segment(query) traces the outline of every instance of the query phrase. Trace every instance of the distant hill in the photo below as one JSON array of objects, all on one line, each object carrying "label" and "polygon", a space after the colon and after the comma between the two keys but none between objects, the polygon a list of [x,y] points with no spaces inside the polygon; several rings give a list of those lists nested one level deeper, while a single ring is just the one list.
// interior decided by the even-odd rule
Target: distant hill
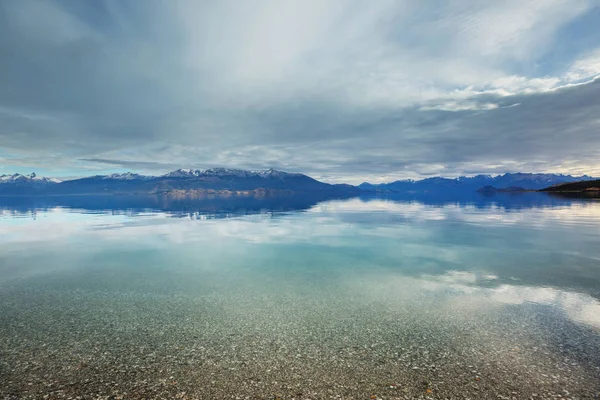
[{"label": "distant hill", "polygon": [[[360,190],[352,185],[333,185],[318,181],[304,174],[283,172],[271,169],[263,171],[252,171],[233,169],[216,168],[207,170],[196,170],[182,169],[160,176],[147,176],[131,173],[94,176],[60,182],[47,179],[42,180],[31,178],[17,178],[4,182],[0,181],[0,195],[88,195],[111,194],[145,195],[150,194],[167,194],[177,196],[234,195],[267,195],[281,193],[326,193],[334,195],[349,195],[358,194]],[[18,185],[11,181],[19,181]]]},{"label": "distant hill", "polygon": [[525,190],[538,190],[557,184],[580,181],[592,180],[594,178],[587,176],[574,177],[570,175],[554,174],[512,173],[496,176],[484,175],[479,175],[471,177],[446,178],[436,177],[419,180],[401,180],[389,183],[376,185],[368,183],[364,183],[358,186],[362,191],[381,192],[412,193],[438,193],[455,194],[467,192],[475,192],[488,186],[496,188],[496,190],[503,190],[507,188],[521,188]]},{"label": "distant hill", "polygon": [[554,185],[543,189],[540,191],[549,192],[596,192],[600,195],[600,178],[595,180],[581,181]]}]

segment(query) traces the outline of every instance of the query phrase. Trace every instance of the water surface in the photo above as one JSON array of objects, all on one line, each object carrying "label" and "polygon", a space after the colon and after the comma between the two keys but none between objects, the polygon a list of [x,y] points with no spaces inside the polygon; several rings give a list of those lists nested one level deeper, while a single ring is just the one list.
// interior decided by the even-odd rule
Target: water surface
[{"label": "water surface", "polygon": [[158,201],[154,206],[90,206],[80,199],[77,204],[5,201],[0,216],[0,398],[115,398],[131,399],[154,398],[211,399],[215,398],[354,399],[385,398],[595,398],[600,391],[600,204],[592,201],[559,200],[543,196],[449,202],[379,199],[352,199],[321,202],[296,201],[289,207],[273,201],[219,206],[219,202],[170,206]]}]

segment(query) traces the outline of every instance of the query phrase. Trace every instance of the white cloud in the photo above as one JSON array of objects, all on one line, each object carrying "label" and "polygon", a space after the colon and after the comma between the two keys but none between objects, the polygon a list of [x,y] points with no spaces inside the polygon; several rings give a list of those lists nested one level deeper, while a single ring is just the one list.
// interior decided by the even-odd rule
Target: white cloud
[{"label": "white cloud", "polygon": [[456,24],[458,29],[457,39],[461,46],[466,48],[465,54],[479,53],[488,59],[498,62],[509,60],[530,60],[544,52],[551,46],[553,36],[560,27],[589,10],[592,6],[592,2],[587,0],[535,0],[531,1],[509,0],[500,2],[463,2],[456,12],[450,14],[445,18],[448,24]]},{"label": "white cloud", "polygon": [[449,101],[444,103],[435,105],[427,106],[420,107],[420,110],[425,111],[439,110],[442,111],[450,111],[454,112],[461,111],[469,111],[478,110],[483,111],[492,110],[498,108],[498,105],[493,103],[479,103],[472,101]]},{"label": "white cloud", "polygon": [[596,78],[600,76],[600,48],[592,51],[580,59],[574,62],[565,74],[565,80],[568,82],[577,82],[589,80]]},{"label": "white cloud", "polygon": [[[591,6],[588,0],[557,1],[510,1],[499,3],[486,3],[467,1],[450,4],[437,11],[416,3],[386,1],[368,4],[363,2],[267,1],[244,4],[226,2],[211,7],[195,2],[179,2],[176,16],[181,23],[186,38],[185,55],[191,68],[208,73],[219,86],[219,94],[238,102],[275,101],[297,96],[322,96],[333,101],[346,102],[361,106],[377,104],[404,106],[434,99],[447,94],[457,88],[490,86],[509,93],[548,88],[557,78],[551,77],[520,77],[505,71],[507,63],[542,54],[550,49],[552,37],[558,29],[587,11]],[[241,93],[245,94],[243,99],[235,98]]]}]

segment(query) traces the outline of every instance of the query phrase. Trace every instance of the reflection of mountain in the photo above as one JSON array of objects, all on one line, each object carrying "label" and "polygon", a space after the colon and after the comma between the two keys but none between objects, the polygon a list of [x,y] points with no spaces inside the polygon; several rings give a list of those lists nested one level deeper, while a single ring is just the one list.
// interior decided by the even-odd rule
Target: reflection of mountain
[{"label": "reflection of mountain", "polygon": [[[22,213],[59,207],[98,212],[106,211],[136,213],[157,211],[170,213],[174,215],[185,215],[196,214],[222,217],[249,214],[296,211],[306,210],[322,202],[333,200],[343,200],[359,197],[346,194],[328,193],[280,193],[275,194],[249,195],[226,195],[180,196],[176,194],[164,195],[81,195],[59,196],[0,196],[0,210],[18,213]],[[417,203],[437,207],[448,205],[466,206],[484,209],[494,207],[501,207],[507,209],[521,209],[566,206],[587,200],[579,198],[560,197],[538,192],[514,193],[500,193],[490,196],[477,193],[449,194],[402,194],[394,193],[361,195],[360,199],[367,202],[381,200],[403,203]]]},{"label": "reflection of mountain", "polygon": [[567,206],[577,203],[585,202],[587,200],[578,196],[568,197],[550,195],[546,193],[534,192],[522,192],[500,191],[492,194],[486,193],[469,192],[465,193],[438,193],[434,192],[424,193],[382,193],[364,194],[359,197],[363,200],[385,200],[404,203],[407,202],[415,202],[433,206],[441,206],[453,204],[461,206],[469,206],[483,209],[493,207],[501,207],[507,209],[520,209],[550,207]]},{"label": "reflection of mountain", "polygon": [[83,210],[94,212],[108,211],[138,213],[154,211],[168,212],[174,215],[185,215],[196,214],[226,217],[230,215],[239,215],[272,212],[303,211],[310,208],[322,201],[349,198],[344,196],[333,196],[319,193],[310,195],[284,194],[265,196],[208,196],[198,197],[162,195],[146,196],[109,195],[105,196],[98,195],[80,196],[34,196],[0,197],[0,209],[20,213],[42,210],[59,207]]}]

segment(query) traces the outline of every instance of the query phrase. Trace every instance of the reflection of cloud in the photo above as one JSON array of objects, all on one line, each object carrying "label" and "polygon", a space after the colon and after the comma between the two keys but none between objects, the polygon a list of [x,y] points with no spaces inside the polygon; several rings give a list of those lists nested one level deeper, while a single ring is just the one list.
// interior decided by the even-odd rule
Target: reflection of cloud
[{"label": "reflection of cloud", "polygon": [[[406,278],[396,273],[382,289],[391,289],[395,283],[404,288],[409,281],[421,290],[440,293],[451,292],[476,296],[471,306],[495,304],[500,305],[532,303],[549,305],[563,310],[572,320],[600,327],[600,304],[590,296],[557,289],[507,284],[491,287],[505,281],[498,277],[513,274],[524,277],[513,269],[507,272],[509,259],[502,259],[501,250],[513,250],[520,242],[519,237],[527,228],[543,226],[552,229],[535,229],[535,236],[527,235],[534,249],[523,248],[518,260],[525,265],[536,262],[539,258],[555,251],[562,256],[588,263],[582,266],[596,265],[600,255],[591,244],[597,238],[598,204],[579,204],[568,207],[520,210],[516,213],[496,206],[485,210],[454,205],[436,207],[415,203],[400,203],[384,201],[363,202],[356,200],[321,203],[306,213],[278,215],[275,219],[271,214],[202,220],[170,218],[168,214],[158,213],[135,215],[105,213],[101,214],[88,214],[57,208],[31,214],[27,217],[16,217],[6,210],[0,214],[0,251],[21,248],[31,248],[39,244],[55,247],[59,252],[61,247],[79,241],[89,247],[125,245],[157,247],[183,243],[192,253],[201,247],[214,246],[219,249],[226,249],[239,244],[296,244],[318,246],[343,246],[364,252],[366,262],[372,267],[396,268],[403,275],[419,275],[420,279]],[[577,234],[567,240],[566,235],[574,225]],[[505,226],[511,229],[502,232],[488,227]],[[568,270],[567,259],[556,266]],[[391,217],[399,215],[401,223]],[[587,230],[585,224],[596,224]],[[559,242],[561,249],[552,249]],[[485,260],[492,254],[495,260]]]},{"label": "reflection of cloud", "polygon": [[294,217],[274,219],[261,214],[248,216],[241,216],[216,220],[212,219],[200,220],[195,219],[169,218],[167,214],[158,213],[131,216],[123,214],[112,214],[108,213],[94,214],[79,213],[57,208],[48,211],[31,213],[26,216],[15,217],[9,212],[3,212],[0,216],[3,222],[0,226],[0,237],[4,243],[14,243],[49,242],[67,238],[97,237],[106,240],[140,240],[159,237],[163,240],[175,243],[183,243],[229,239],[253,243],[283,243],[333,240],[343,232],[353,227],[331,218],[322,217],[312,218],[298,218]]},{"label": "reflection of cloud", "polygon": [[441,275],[422,275],[421,278],[427,281],[443,282],[445,283],[454,285],[455,284],[476,284],[477,282],[488,281],[493,281],[498,279],[498,276],[492,274],[482,273],[478,273],[462,271],[457,271],[453,270]]},{"label": "reflection of cloud", "polygon": [[91,235],[110,237],[122,237],[127,235],[128,231],[122,228],[129,227],[139,227],[138,234],[143,234],[143,228],[154,225],[167,218],[165,214],[147,214],[134,216],[121,213],[115,214],[109,212],[99,213],[87,213],[76,210],[66,210],[59,207],[42,211],[35,211],[16,215],[10,211],[3,210],[0,214],[0,239],[2,243],[19,243],[50,242],[62,240],[69,238],[74,239],[87,237]]},{"label": "reflection of cloud", "polygon": [[594,326],[600,329],[600,302],[588,295],[577,293],[562,291],[551,288],[522,287],[505,285],[501,287],[491,290],[491,298],[495,301],[505,304],[522,304],[528,302],[553,306],[564,311],[572,320]]},{"label": "reflection of cloud", "polygon": [[[290,243],[294,242],[343,243],[358,235],[390,239],[395,238],[409,238],[413,245],[424,246],[432,234],[442,234],[433,228],[441,228],[441,224],[429,225],[420,223],[442,221],[473,224],[486,227],[499,226],[513,226],[519,228],[534,228],[552,226],[596,226],[600,221],[600,205],[592,203],[584,203],[561,207],[510,210],[497,206],[482,209],[478,207],[452,204],[440,206],[425,205],[417,202],[405,203],[382,200],[363,201],[359,199],[332,201],[318,204],[303,214],[280,215],[274,219],[270,213],[245,216],[235,216],[217,220],[197,218],[193,220],[184,218],[174,219],[165,213],[119,214],[107,213],[92,214],[58,208],[16,216],[12,211],[0,210],[0,236],[6,241],[46,241],[77,234],[97,235],[108,239],[160,235],[162,239],[177,242],[208,240],[215,237],[236,239],[252,243]],[[436,256],[450,260],[457,258],[444,251],[449,249],[437,247]]]},{"label": "reflection of cloud", "polygon": [[528,303],[532,303],[551,306],[564,312],[571,320],[600,328],[600,301],[586,294],[564,291],[555,288],[505,285],[492,288],[475,286],[484,280],[494,278],[493,276],[485,275],[479,276],[473,273],[450,271],[446,274],[438,276],[426,275],[422,276],[421,286],[426,290],[433,291],[445,290],[449,288],[456,292],[468,294],[472,305],[479,305],[483,307],[490,302],[503,305],[518,305]]},{"label": "reflection of cloud", "polygon": [[388,200],[374,200],[364,201],[357,198],[343,201],[333,201],[319,204],[311,208],[311,212],[332,214],[353,213],[367,213],[373,215],[386,213],[392,215],[399,215],[407,219],[424,221],[451,220],[484,225],[506,225],[543,226],[549,224],[596,225],[600,222],[600,205],[595,203],[578,203],[559,207],[533,208],[512,210],[493,204],[484,209],[469,205],[450,204],[434,206],[416,202],[399,202]]}]

